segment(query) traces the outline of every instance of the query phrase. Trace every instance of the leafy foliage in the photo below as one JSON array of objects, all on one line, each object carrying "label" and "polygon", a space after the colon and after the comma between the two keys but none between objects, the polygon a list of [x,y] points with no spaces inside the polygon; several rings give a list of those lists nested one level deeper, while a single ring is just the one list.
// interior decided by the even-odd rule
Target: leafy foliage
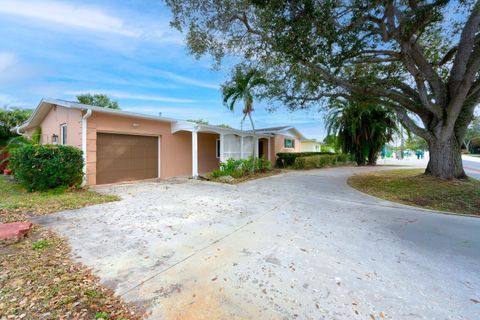
[{"label": "leafy foliage", "polygon": [[308,169],[329,167],[331,166],[348,164],[350,161],[349,155],[345,154],[322,154],[318,155],[302,156],[296,158],[293,167],[296,169]]},{"label": "leafy foliage", "polygon": [[279,100],[292,110],[330,105],[332,99],[343,101],[365,96],[375,105],[381,105],[395,112],[405,126],[428,142],[431,155],[427,173],[444,178],[464,177],[459,149],[475,107],[480,100],[480,62],[478,34],[480,30],[480,13],[478,1],[331,1],[311,0],[289,1],[277,0],[244,2],[246,1],[166,0],[173,13],[172,25],[185,33],[189,49],[197,58],[210,53],[218,66],[227,55],[241,56],[246,64],[261,70],[267,83],[260,96],[271,98],[273,103]]},{"label": "leafy foliage", "polygon": [[473,119],[466,132],[464,141],[467,151],[471,151],[470,148],[471,143],[476,139],[480,139],[480,116],[476,115]]},{"label": "leafy foliage", "polygon": [[238,178],[250,175],[252,171],[252,167],[255,166],[254,171],[265,172],[271,170],[272,166],[271,162],[263,158],[264,157],[255,159],[252,156],[247,159],[229,159],[225,162],[221,162],[219,170],[214,170],[211,174],[213,178],[217,178],[221,176],[231,176],[234,178]]},{"label": "leafy foliage", "polygon": [[16,107],[5,107],[2,109],[0,109],[0,146],[6,145],[10,138],[18,136],[17,134],[11,131],[14,127],[24,123],[30,116],[33,110],[29,109],[23,109]]},{"label": "leafy foliage", "polygon": [[77,96],[77,99],[80,103],[88,105],[113,109],[120,109],[120,108],[117,101],[112,101],[107,95],[103,94],[92,94],[88,93],[86,94],[82,94]]},{"label": "leafy foliage", "polygon": [[317,155],[334,155],[334,153],[326,152],[288,152],[290,153],[284,152],[286,153],[277,153],[277,155],[276,166],[282,168],[290,167],[294,165],[296,158],[301,157],[307,157]]},{"label": "leafy foliage", "polygon": [[418,136],[414,135],[413,135],[409,137],[408,138],[405,144],[405,147],[408,149],[416,151],[417,150],[426,150],[428,149],[428,145],[426,141],[422,138]]},{"label": "leafy foliage", "polygon": [[[248,116],[250,121],[253,133],[253,140],[255,141],[256,134],[254,125],[251,114],[253,111],[253,100],[256,95],[256,91],[259,86],[266,85],[266,81],[263,77],[261,72],[254,68],[244,68],[246,67],[238,64],[235,69],[231,80],[222,85],[223,104],[230,110],[234,112],[234,108],[237,102],[243,99],[244,105],[243,112],[244,116],[242,122]],[[256,158],[252,157],[253,163],[251,167],[251,173],[254,174],[256,166],[255,163]],[[255,142],[252,146],[252,155],[255,154]]]},{"label": "leafy foliage", "polygon": [[82,181],[83,174],[82,170],[83,164],[82,152],[78,149],[70,146],[52,145],[26,145],[13,151],[10,157],[10,166],[13,171],[15,179],[29,191],[44,191],[50,189],[61,187],[78,187]]},{"label": "leafy foliage", "polygon": [[333,133],[338,137],[338,142],[344,152],[352,154],[359,165],[370,164],[375,164],[382,147],[388,142],[392,140],[393,135],[397,130],[396,119],[393,113],[381,106],[360,104],[352,102],[340,105],[330,111],[326,119],[328,132]]}]

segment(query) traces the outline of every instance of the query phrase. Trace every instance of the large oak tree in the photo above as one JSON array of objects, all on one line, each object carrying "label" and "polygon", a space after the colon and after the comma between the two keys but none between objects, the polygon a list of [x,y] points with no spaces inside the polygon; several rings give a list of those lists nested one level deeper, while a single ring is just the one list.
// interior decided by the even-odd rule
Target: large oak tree
[{"label": "large oak tree", "polygon": [[367,1],[317,0],[234,0],[230,1],[212,0],[166,0],[174,15],[172,25],[187,33],[188,45],[192,53],[198,56],[210,53],[219,63],[225,55],[241,56],[245,60],[265,70],[271,85],[266,95],[280,100],[293,109],[323,104],[329,99],[369,98],[370,102],[391,108],[412,132],[424,138],[429,144],[430,158],[426,173],[443,178],[460,178],[465,176],[462,164],[460,150],[464,135],[480,97],[480,66],[479,3],[473,1],[371,0]]}]

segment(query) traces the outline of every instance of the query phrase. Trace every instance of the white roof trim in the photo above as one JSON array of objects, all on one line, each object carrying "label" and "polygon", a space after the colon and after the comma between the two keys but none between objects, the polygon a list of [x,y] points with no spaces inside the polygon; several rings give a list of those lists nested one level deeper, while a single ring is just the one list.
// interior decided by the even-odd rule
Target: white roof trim
[{"label": "white roof trim", "polygon": [[[200,132],[214,133],[221,134],[234,134],[240,136],[253,136],[253,131],[244,131],[236,129],[217,126],[212,125],[200,124],[192,122],[179,120],[172,124],[172,128],[171,132],[175,133],[179,131]],[[257,133],[257,137],[269,137],[272,135],[261,133]]]},{"label": "white roof trim", "polygon": [[[44,98],[40,102],[28,120],[23,124],[12,129],[13,130],[19,130],[22,132],[29,128],[38,126],[51,109],[55,106],[59,106],[67,108],[82,110],[91,110],[97,112],[110,114],[158,121],[171,122],[172,124],[172,133],[180,131],[184,131],[211,132],[219,134],[235,134],[239,136],[252,136],[253,132],[211,125],[199,124],[192,122],[177,119],[148,115],[137,113],[88,105],[80,103],[67,101],[58,99]],[[270,137],[272,134],[265,132],[257,131],[257,137]],[[38,121],[32,125],[32,121]],[[41,120],[36,118],[40,116]]]}]

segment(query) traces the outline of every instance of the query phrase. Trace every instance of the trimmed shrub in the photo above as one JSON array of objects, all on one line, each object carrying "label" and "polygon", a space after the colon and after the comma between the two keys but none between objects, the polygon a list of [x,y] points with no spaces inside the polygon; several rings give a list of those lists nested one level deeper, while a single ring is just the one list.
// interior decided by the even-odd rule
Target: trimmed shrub
[{"label": "trimmed shrub", "polygon": [[[253,164],[253,157],[249,157],[248,159],[239,159],[237,160],[233,159],[229,159],[225,162],[221,162],[219,166],[220,168],[216,170],[212,171],[211,175],[213,178],[217,178],[221,176],[231,176],[234,178],[238,178],[249,175],[251,171]],[[263,158],[255,158],[255,172],[265,172],[271,170],[272,166],[271,162]]]},{"label": "trimmed shrub", "polygon": [[77,187],[81,184],[83,176],[82,168],[83,164],[82,152],[78,149],[70,146],[51,145],[26,145],[13,151],[9,159],[10,163],[9,166],[12,170],[16,180],[29,191],[43,191],[59,187]]},{"label": "trimmed shrub", "polygon": [[293,152],[291,153],[277,153],[276,166],[279,167],[286,168],[284,167],[289,167],[294,165],[295,161],[298,157],[305,157],[317,155],[334,155],[334,153],[326,152]]},{"label": "trimmed shrub", "polygon": [[317,155],[302,157],[297,157],[293,166],[294,168],[299,169],[305,169],[322,168],[330,166],[334,166],[338,164],[346,164],[350,162],[350,157],[346,154],[340,154],[336,155],[332,154],[320,154],[322,155]]}]

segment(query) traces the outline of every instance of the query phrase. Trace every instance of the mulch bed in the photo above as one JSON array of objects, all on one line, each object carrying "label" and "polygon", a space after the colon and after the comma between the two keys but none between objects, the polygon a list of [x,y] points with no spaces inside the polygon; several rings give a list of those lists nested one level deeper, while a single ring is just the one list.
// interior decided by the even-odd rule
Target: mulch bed
[{"label": "mulch bed", "polygon": [[141,319],[141,313],[123,302],[109,289],[101,285],[99,279],[86,266],[73,262],[70,256],[70,249],[66,241],[52,232],[35,226],[29,237],[17,244],[0,244],[0,319],[94,319],[98,318],[109,319]]}]

